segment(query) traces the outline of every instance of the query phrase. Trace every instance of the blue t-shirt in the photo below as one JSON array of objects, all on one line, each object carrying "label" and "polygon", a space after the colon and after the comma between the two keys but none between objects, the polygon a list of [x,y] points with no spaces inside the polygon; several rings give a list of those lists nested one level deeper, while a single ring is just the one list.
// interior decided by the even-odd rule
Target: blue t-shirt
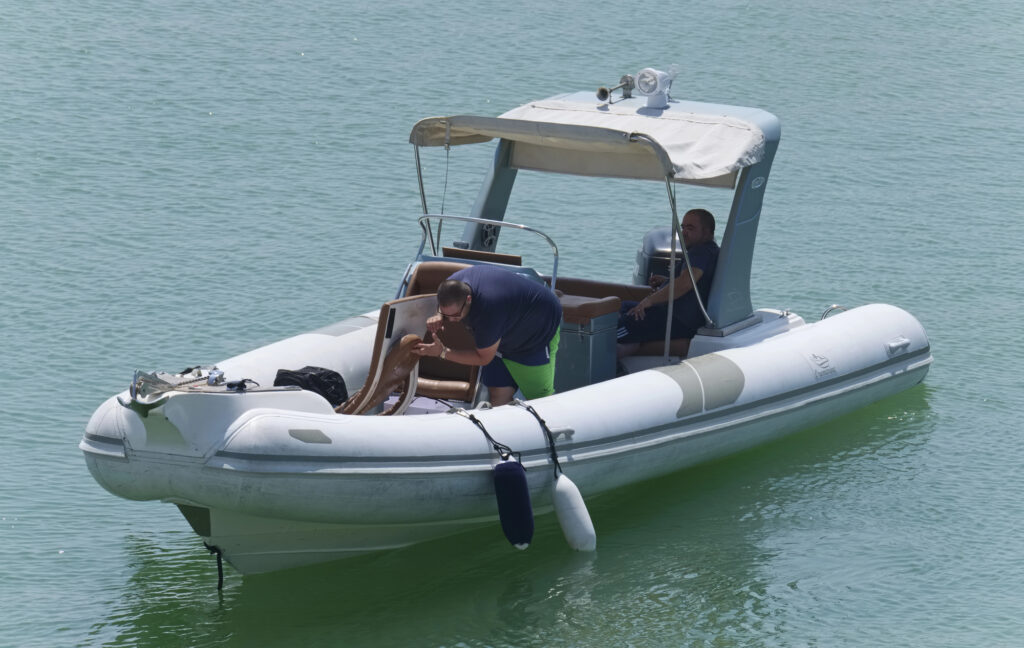
[{"label": "blue t-shirt", "polygon": [[489,266],[476,265],[456,272],[449,278],[465,282],[470,286],[472,293],[471,305],[463,321],[471,331],[477,348],[488,348],[500,340],[498,352],[504,358],[531,366],[548,363],[548,346],[561,323],[562,311],[559,300],[549,287],[512,272]]},{"label": "blue t-shirt", "polygon": [[[693,269],[702,269],[702,275],[696,285],[706,309],[707,301],[719,254],[719,247],[713,240],[695,245],[686,251]],[[705,325],[705,319],[698,304],[694,290],[690,290],[675,301],[673,308],[673,319],[694,330]],[[676,261],[676,272],[678,278],[686,269],[686,264],[681,254]]]}]

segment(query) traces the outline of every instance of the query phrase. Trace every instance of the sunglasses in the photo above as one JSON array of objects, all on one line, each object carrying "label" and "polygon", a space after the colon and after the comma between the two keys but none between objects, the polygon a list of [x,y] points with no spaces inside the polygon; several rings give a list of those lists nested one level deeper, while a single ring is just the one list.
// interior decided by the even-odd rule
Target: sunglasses
[{"label": "sunglasses", "polygon": [[454,321],[454,318],[461,318],[464,314],[465,309],[468,304],[468,300],[464,300],[463,304],[459,309],[457,313],[453,314],[447,314],[442,312],[440,306],[438,306],[437,312],[444,320],[449,321]]}]

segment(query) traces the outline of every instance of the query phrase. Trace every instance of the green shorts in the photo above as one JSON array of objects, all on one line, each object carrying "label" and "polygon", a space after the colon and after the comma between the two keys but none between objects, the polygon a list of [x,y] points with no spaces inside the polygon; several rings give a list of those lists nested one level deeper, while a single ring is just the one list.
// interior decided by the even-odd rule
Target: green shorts
[{"label": "green shorts", "polygon": [[550,342],[548,347],[549,362],[541,365],[533,366],[524,365],[514,361],[502,358],[502,362],[515,384],[527,400],[548,396],[554,394],[555,361],[560,337],[560,332],[557,328],[555,334]]}]

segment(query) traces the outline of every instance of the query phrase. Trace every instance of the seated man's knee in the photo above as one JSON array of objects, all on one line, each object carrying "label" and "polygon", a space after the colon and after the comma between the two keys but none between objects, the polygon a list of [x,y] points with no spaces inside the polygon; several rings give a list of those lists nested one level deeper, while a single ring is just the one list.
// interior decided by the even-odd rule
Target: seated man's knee
[{"label": "seated man's knee", "polygon": [[636,354],[640,345],[639,343],[618,343],[616,347],[617,358],[619,359]]}]

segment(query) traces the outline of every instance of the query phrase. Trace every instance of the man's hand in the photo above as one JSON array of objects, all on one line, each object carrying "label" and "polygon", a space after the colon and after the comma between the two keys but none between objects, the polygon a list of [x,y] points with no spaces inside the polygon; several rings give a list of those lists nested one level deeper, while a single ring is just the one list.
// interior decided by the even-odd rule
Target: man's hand
[{"label": "man's hand", "polygon": [[427,319],[426,323],[427,329],[430,333],[435,334],[440,330],[444,328],[444,318],[439,314],[435,314]]},{"label": "man's hand", "polygon": [[645,317],[645,311],[647,307],[646,298],[645,298],[639,302],[631,309],[627,313],[627,315],[631,316],[638,320],[643,320]]},{"label": "man's hand", "polygon": [[648,284],[651,287],[656,289],[661,286],[665,284],[668,280],[667,276],[660,275],[656,275],[652,273],[649,277]]},{"label": "man's hand", "polygon": [[443,344],[439,339],[435,337],[432,343],[419,343],[413,348],[413,352],[421,356],[439,357],[444,349],[445,348]]}]

